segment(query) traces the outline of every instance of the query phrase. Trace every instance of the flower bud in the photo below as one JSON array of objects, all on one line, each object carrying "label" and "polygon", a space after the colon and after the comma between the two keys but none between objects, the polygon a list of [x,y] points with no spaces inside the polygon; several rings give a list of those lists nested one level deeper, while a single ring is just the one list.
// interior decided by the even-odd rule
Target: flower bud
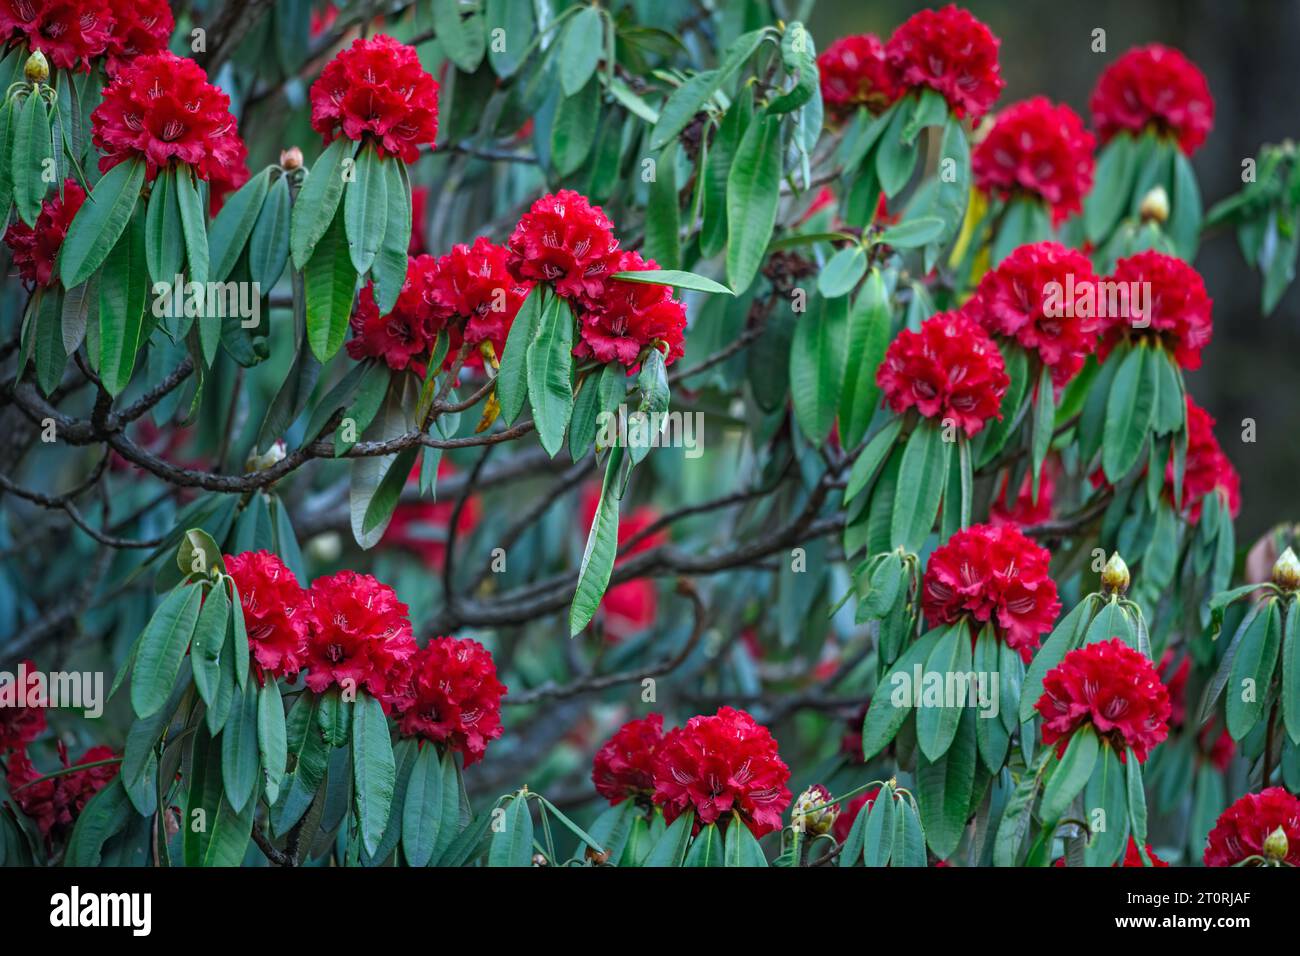
[{"label": "flower bud", "polygon": [[1153,188],[1143,197],[1139,211],[1140,217],[1143,222],[1153,221],[1159,224],[1164,224],[1168,220],[1170,212],[1168,195],[1163,186],[1158,185]]},{"label": "flower bud", "polygon": [[283,440],[277,440],[264,454],[251,453],[245,461],[245,472],[259,472],[268,470],[286,457],[286,447]]},{"label": "flower bud", "polygon": [[792,810],[792,826],[796,831],[805,832],[811,836],[821,835],[829,832],[840,812],[839,803],[831,803],[831,794],[822,784],[814,784],[803,792],[796,801]]},{"label": "flower bud", "polygon": [[544,867],[548,865],[546,857],[543,854],[537,853],[532,856],[532,865],[535,867]]},{"label": "flower bud", "polygon": [[338,560],[342,551],[342,545],[340,537],[337,532],[329,531],[314,536],[306,544],[305,551],[311,559],[322,564],[331,564]]},{"label": "flower bud", "polygon": [[24,64],[24,77],[28,83],[35,84],[46,83],[49,78],[49,64],[44,54],[37,49],[31,53]]},{"label": "flower bud", "polygon": [[1264,842],[1263,853],[1266,860],[1276,863],[1285,860],[1289,852],[1289,842],[1285,831],[1280,825],[1269,834]]},{"label": "flower bud", "polygon": [[1300,590],[1300,560],[1289,546],[1277,559],[1272,569],[1272,582],[1284,591],[1292,592]]},{"label": "flower bud", "polygon": [[1116,551],[1107,562],[1101,573],[1101,585],[1104,592],[1123,594],[1128,590],[1131,581],[1129,569],[1124,561]]},{"label": "flower bud", "polygon": [[296,145],[281,151],[279,165],[286,171],[292,171],[301,168],[303,164],[304,158],[301,150]]}]

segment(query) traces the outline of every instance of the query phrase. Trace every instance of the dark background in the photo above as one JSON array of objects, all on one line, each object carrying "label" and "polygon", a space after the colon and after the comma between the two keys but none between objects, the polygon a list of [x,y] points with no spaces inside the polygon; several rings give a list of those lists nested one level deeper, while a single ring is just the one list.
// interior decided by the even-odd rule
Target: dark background
[{"label": "dark background", "polygon": [[[1006,85],[998,107],[1039,94],[1067,103],[1088,121],[1088,99],[1099,73],[1128,48],[1157,41],[1180,49],[1205,72],[1216,104],[1215,125],[1205,145],[1192,158],[1207,209],[1241,187],[1241,163],[1262,145],[1300,136],[1300,2],[1217,0],[1099,0],[1091,2],[969,0],[963,3],[1001,39],[1001,66]],[[1214,301],[1214,339],[1204,352],[1202,369],[1187,376],[1195,399],[1219,420],[1215,433],[1242,475],[1243,508],[1237,524],[1239,545],[1247,545],[1274,524],[1300,516],[1293,502],[1300,492],[1300,292],[1294,284],[1269,318],[1260,316],[1260,276],[1243,261],[1234,236],[1227,232],[1206,237],[1195,262]],[[816,4],[808,25],[821,50],[841,35],[873,31],[884,39],[913,11],[939,3],[895,2],[852,3],[823,1]],[[1106,29],[1106,53],[1092,53],[1092,30]],[[1257,421],[1256,443],[1241,441],[1244,418]]]}]

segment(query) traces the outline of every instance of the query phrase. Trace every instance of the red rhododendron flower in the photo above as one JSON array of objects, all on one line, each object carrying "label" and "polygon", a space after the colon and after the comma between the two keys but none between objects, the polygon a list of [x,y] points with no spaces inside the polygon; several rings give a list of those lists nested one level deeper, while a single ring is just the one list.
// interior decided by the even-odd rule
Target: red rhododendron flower
[{"label": "red rhododendron flower", "polygon": [[846,840],[858,815],[865,810],[869,812],[881,788],[877,787],[864,792],[851,800],[837,818],[832,826],[831,834],[838,843],[843,844]]},{"label": "red rhododendron flower", "polygon": [[1071,650],[1058,666],[1045,675],[1043,694],[1035,706],[1043,718],[1043,741],[1045,745],[1057,744],[1058,754],[1063,753],[1073,732],[1090,723],[1099,736],[1110,741],[1121,761],[1126,759],[1126,747],[1131,747],[1139,762],[1144,762],[1152,749],[1166,738],[1171,710],[1168,692],[1149,659],[1117,638]]},{"label": "red rhododendron flower", "polygon": [[316,580],[308,591],[309,629],[306,684],[313,692],[320,693],[332,686],[366,689],[388,707],[407,693],[412,659],[418,649],[411,630],[407,605],[399,601],[393,589],[370,576],[346,570]]},{"label": "red rhododendron flower", "polygon": [[405,281],[392,311],[381,316],[374,295],[373,280],[362,290],[350,321],[353,337],[347,344],[348,354],[355,359],[371,357],[381,358],[393,370],[403,370],[409,367],[423,375],[423,363],[415,361],[428,354],[442,325],[435,302],[435,283],[437,272],[437,260],[431,256],[425,255],[409,259]]},{"label": "red rhododendron flower", "polygon": [[4,240],[11,250],[13,263],[25,283],[40,287],[49,287],[55,282],[54,267],[69,226],[85,199],[86,194],[73,178],[64,181],[62,195],[55,194],[43,201],[42,208],[34,227],[16,219],[4,235]]},{"label": "red rhododendron flower", "polygon": [[1292,866],[1300,866],[1300,799],[1276,785],[1256,794],[1247,794],[1238,799],[1221,814],[1209,835],[1203,858],[1205,865],[1215,867],[1234,866],[1254,856],[1263,856],[1265,840],[1280,827],[1287,837],[1288,847],[1285,862]]},{"label": "red rhododendron flower", "polygon": [[[602,598],[600,606],[606,640],[616,643],[651,626],[657,617],[658,593],[654,579],[636,578],[609,587]],[[663,544],[669,539],[665,531],[642,534],[661,517],[658,510],[650,506],[641,506],[620,517],[617,540],[620,551],[615,563],[616,567],[628,558]],[[580,528],[589,529],[594,519],[599,502],[600,490],[599,485],[591,485],[584,494],[580,509],[581,521]]]},{"label": "red rhododendron flower", "polygon": [[221,139],[214,146],[214,152],[209,165],[209,214],[214,217],[220,212],[226,198],[245,184],[251,178],[247,163],[247,147],[239,136],[229,136]]},{"label": "red rhododendron flower", "polygon": [[307,594],[278,556],[267,551],[251,551],[224,557],[226,569],[237,586],[251,652],[257,667],[273,679],[294,675],[305,666],[310,616],[307,606]]},{"label": "red rhododendron flower", "polygon": [[1157,668],[1169,694],[1170,704],[1170,712],[1169,723],[1171,727],[1181,727],[1186,720],[1186,691],[1191,669],[1191,656],[1184,654],[1174,667],[1175,653],[1172,648],[1166,650],[1162,656]]},{"label": "red rhododendron flower", "polygon": [[967,11],[951,4],[938,10],[921,10],[898,27],[885,46],[886,60],[903,88],[929,87],[942,94],[955,116],[979,119],[993,106],[1005,84],[1000,75],[998,52],[1000,42],[984,24]]},{"label": "red rhododendron flower", "polygon": [[415,257],[427,252],[425,236],[427,213],[427,207],[430,190],[428,186],[414,186],[411,191],[412,221],[412,228],[410,241],[408,247],[408,256]]},{"label": "red rhododendron flower", "polygon": [[122,4],[113,9],[112,35],[108,43],[106,68],[110,77],[138,56],[155,54],[166,50],[174,25],[174,18],[167,0],[134,0],[129,4]]},{"label": "red rhododendron flower", "polygon": [[21,40],[31,49],[43,52],[52,67],[70,70],[79,68],[86,73],[91,69],[90,60],[103,54],[111,47],[115,13],[107,0],[0,0],[0,42]]},{"label": "red rhododendron flower", "polygon": [[923,579],[922,607],[931,628],[965,619],[972,621],[972,641],[977,635],[978,625],[992,622],[1000,639],[1028,663],[1043,634],[1050,631],[1061,607],[1054,581],[1048,576],[1050,554],[1013,526],[976,525],[958,531],[931,554]]},{"label": "red rhododendron flower", "polygon": [[892,72],[886,61],[884,44],[873,34],[847,36],[837,39],[818,56],[817,61],[821,91],[824,103],[831,115],[841,120],[852,114],[857,107],[863,106],[875,113],[881,112],[897,99],[898,91]]},{"label": "red rhododendron flower", "polygon": [[[444,498],[440,500],[425,500],[399,503],[382,538],[382,543],[405,549],[421,557],[428,567],[440,571],[445,563],[449,528],[456,505],[456,498]],[[457,537],[462,539],[469,535],[478,524],[482,509],[478,498],[472,495],[465,502],[456,525]],[[437,476],[440,481],[456,473],[456,468],[444,457],[438,463]],[[408,486],[420,482],[418,464],[408,477]]]},{"label": "red rhododendron flower", "polygon": [[1095,298],[1097,280],[1087,256],[1052,241],[1021,245],[981,279],[976,295],[963,306],[962,312],[976,319],[989,333],[1012,339],[1052,369],[1053,383],[1059,388],[1071,381],[1096,345],[1097,320],[1079,315],[1074,303],[1083,295]]},{"label": "red rhododendron flower", "polygon": [[[31,818],[48,844],[52,845],[70,834],[76,820],[88,801],[116,776],[119,770],[119,764],[109,764],[67,774],[38,782],[45,774],[34,767],[26,751],[15,751],[8,756],[6,778],[10,797],[24,815]],[[107,746],[90,747],[77,762],[76,766],[112,759],[117,755]],[[65,745],[60,742],[58,748],[63,769],[71,767]]]},{"label": "red rhododendron flower", "polygon": [[[1193,524],[1199,523],[1205,496],[1221,489],[1225,492],[1232,517],[1238,516],[1241,503],[1239,474],[1222,449],[1212,430],[1216,420],[1188,395],[1186,399],[1188,442],[1186,454],[1182,498],[1183,512]],[[1174,460],[1172,450],[1165,472],[1166,493],[1172,502],[1175,480]]]},{"label": "red rhododendron flower", "polygon": [[1020,528],[1039,524],[1052,518],[1056,476],[1060,466],[1057,460],[1050,456],[1045,462],[1040,475],[1037,502],[1033,501],[1033,473],[1027,470],[1013,502],[1009,500],[1010,473],[1003,473],[998,492],[990,506],[989,523],[995,526],[1010,525]]},{"label": "red rhododendron flower", "polygon": [[550,282],[557,294],[585,305],[598,301],[604,292],[608,276],[619,270],[618,240],[614,237],[612,224],[599,206],[592,206],[585,197],[572,190],[562,190],[539,198],[522,217],[508,240],[510,271],[519,279]]},{"label": "red rhododendron flower", "polygon": [[13,676],[13,680],[0,683],[0,754],[12,750],[20,750],[39,736],[47,726],[44,710],[45,700],[35,663],[30,660],[23,660]]},{"label": "red rhododendron flower", "polygon": [[592,779],[596,791],[613,806],[629,798],[645,802],[651,798],[655,790],[654,771],[656,754],[664,739],[662,714],[652,713],[645,717],[627,722],[614,733],[597,752],[593,760]]},{"label": "red rhododendron flower", "polygon": [[1205,77],[1197,67],[1179,51],[1159,44],[1151,44],[1128,51],[1102,73],[1090,99],[1093,124],[1104,144],[1122,130],[1139,134],[1151,124],[1161,133],[1175,137],[1184,153],[1190,155],[1202,144],[1213,126],[1214,104]]},{"label": "red rhododendron flower", "polygon": [[1053,222],[1058,224],[1082,209],[1082,199],[1092,187],[1095,162],[1093,154],[1095,139],[1085,128],[1082,119],[1066,104],[1053,105],[1046,97],[1038,96],[1001,110],[992,127],[972,155],[972,169],[976,184],[983,191],[1006,200],[1025,192],[1039,198],[1050,207]]},{"label": "red rhododendron flower", "polygon": [[310,90],[312,128],[321,133],[327,145],[340,135],[355,141],[370,139],[383,154],[402,158],[407,164],[418,160],[420,146],[434,143],[437,133],[439,84],[422,68],[415,48],[382,34],[369,38],[360,37],[328,63]]},{"label": "red rhododendron flower", "polygon": [[[667,365],[684,355],[685,306],[673,298],[672,288],[666,285],[612,280],[605,285],[603,293],[582,316],[579,341],[574,348],[574,354],[581,358],[593,357],[600,362],[618,362],[628,367],[637,366],[643,348],[655,347],[664,352]],[[646,261],[637,252],[623,252],[618,259],[614,272],[653,270],[660,268],[653,260]]]},{"label": "red rhododendron flower", "polygon": [[778,754],[777,743],[767,728],[757,723],[746,711],[722,706],[714,716],[693,716],[684,727],[672,730],[665,737],[656,758],[654,802],[662,806],[666,821],[671,824],[683,811],[694,810],[697,825],[725,822],[735,810],[757,838],[782,827],[782,815],[792,798],[786,786],[790,771]]},{"label": "red rhododendron flower", "polygon": [[137,57],[121,69],[103,92],[103,100],[92,114],[92,141],[103,155],[98,162],[102,173],[122,162],[140,156],[147,161],[147,178],[152,181],[159,168],[175,160],[189,165],[201,179],[221,181],[236,158],[244,155],[234,119],[229,112],[230,98],[221,90],[208,82],[206,72],[196,62],[165,52]]},{"label": "red rhododendron flower", "polygon": [[410,663],[411,676],[409,690],[397,705],[399,729],[403,735],[429,740],[462,754],[466,768],[483,757],[488,742],[501,736],[500,701],[508,689],[499,681],[491,653],[476,640],[437,636],[415,654]]},{"label": "red rhododendron flower", "polygon": [[491,342],[497,356],[501,354],[514,319],[531,289],[531,283],[514,280],[507,267],[508,249],[479,236],[472,245],[455,244],[450,253],[437,259],[431,285],[435,313],[452,332],[453,348],[447,356],[451,362],[463,343],[473,348],[466,364],[483,363],[477,347],[483,342]]},{"label": "red rhododendron flower", "polygon": [[1226,773],[1236,752],[1236,743],[1226,729],[1222,729],[1216,736],[1212,724],[1208,724],[1201,729],[1198,735],[1198,741],[1202,756],[1221,773]]},{"label": "red rhododendron flower", "polygon": [[1120,341],[1127,338],[1154,334],[1173,355],[1182,368],[1195,371],[1201,365],[1201,350],[1212,338],[1212,301],[1207,294],[1202,278],[1195,269],[1180,259],[1154,250],[1149,250],[1118,260],[1110,281],[1131,289],[1142,289],[1141,283],[1149,283],[1149,298],[1141,293],[1119,298],[1119,315],[1110,315],[1102,320],[1103,335],[1098,354],[1103,361]]},{"label": "red rhododendron flower", "polygon": [[1000,401],[1009,384],[1002,357],[995,343],[975,321],[961,312],[937,313],[924,322],[919,332],[903,329],[890,345],[877,372],[877,383],[890,407],[900,414],[915,406],[924,418],[951,420],[963,429],[968,437],[977,434],[989,419],[999,416]]}]

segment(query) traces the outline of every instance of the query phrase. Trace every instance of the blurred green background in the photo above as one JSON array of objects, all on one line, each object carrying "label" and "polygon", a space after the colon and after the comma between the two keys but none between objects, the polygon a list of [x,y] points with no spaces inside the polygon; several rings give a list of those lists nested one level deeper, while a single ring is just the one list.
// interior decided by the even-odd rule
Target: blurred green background
[{"label": "blurred green background", "polygon": [[[1205,72],[1216,104],[1215,126],[1207,142],[1192,158],[1207,208],[1241,187],[1242,160],[1255,155],[1259,145],[1300,137],[1300,2],[1223,0],[1094,0],[1090,2],[972,0],[962,3],[1001,37],[1001,67],[1007,84],[998,107],[1040,94],[1069,105],[1088,121],[1088,98],[1101,71],[1127,49],[1155,41],[1177,47]],[[1214,301],[1215,334],[1200,370],[1187,376],[1192,395],[1218,420],[1216,435],[1242,475],[1243,508],[1237,524],[1239,546],[1246,546],[1278,521],[1296,518],[1300,511],[1293,503],[1300,487],[1300,290],[1294,284],[1270,317],[1260,316],[1260,278],[1243,260],[1230,230],[1206,237],[1195,263]],[[845,34],[873,32],[884,38],[914,11],[937,4],[913,2],[822,2],[816,4],[807,22],[820,50]],[[1092,32],[1099,27],[1106,31],[1106,53],[1092,53]],[[1256,442],[1242,442],[1242,422],[1249,417],[1256,421]]]}]

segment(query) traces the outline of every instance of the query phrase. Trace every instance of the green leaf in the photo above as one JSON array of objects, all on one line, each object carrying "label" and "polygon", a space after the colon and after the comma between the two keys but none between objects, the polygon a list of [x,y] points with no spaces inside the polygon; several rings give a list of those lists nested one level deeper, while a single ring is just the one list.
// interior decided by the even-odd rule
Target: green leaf
[{"label": "green leaf", "polygon": [[7,224],[13,197],[13,173],[12,156],[18,118],[22,107],[13,99],[0,97],[0,214]]},{"label": "green leaf", "polygon": [[354,299],[357,276],[347,245],[343,214],[334,217],[327,230],[317,243],[305,270],[305,291],[307,318],[307,335],[313,354],[323,363],[332,358],[342,344],[347,330]]},{"label": "green leaf", "polygon": [[[913,695],[901,692],[909,689],[914,666],[923,664],[947,629],[936,629],[929,632],[908,647],[899,657],[887,675],[880,681],[877,691],[872,695],[863,726],[862,747],[865,760],[870,761],[892,740],[913,708]],[[903,701],[897,705],[894,701],[896,690]]]},{"label": "green leaf", "polygon": [[558,61],[561,85],[565,96],[573,96],[581,90],[592,77],[605,50],[604,35],[604,19],[602,11],[597,6],[587,6],[580,9],[566,24],[560,43]]},{"label": "green leaf", "polygon": [[77,817],[76,824],[64,854],[63,865],[70,867],[95,867],[100,865],[105,844],[126,825],[132,815],[132,808],[120,777],[113,780],[87,802]]},{"label": "green leaf", "polygon": [[329,750],[319,727],[318,714],[321,698],[310,692],[298,695],[290,709],[286,722],[287,751],[289,768],[281,787],[281,798],[273,809],[271,822],[277,834],[284,834],[300,821],[315,798],[326,773]]},{"label": "green leaf", "polygon": [[607,463],[601,494],[588,536],[579,572],[578,582],[569,617],[570,637],[576,636],[587,626],[600,604],[611,576],[618,545],[619,503],[617,492],[620,471],[624,455],[622,447],[618,446],[611,450]]},{"label": "green leaf", "polygon": [[41,96],[32,93],[28,95],[16,119],[12,154],[13,198],[21,220],[29,226],[35,226],[42,209],[42,202],[47,190],[46,172],[48,163],[53,157],[53,145],[48,108]]},{"label": "green leaf", "polygon": [[691,838],[694,820],[693,812],[687,811],[678,816],[654,845],[642,865],[646,867],[677,867],[681,865]]},{"label": "green leaf", "polygon": [[1056,626],[1049,637],[1037,651],[1026,672],[1021,692],[1019,719],[1023,723],[1032,719],[1036,712],[1034,707],[1043,694],[1043,681],[1048,671],[1055,668],[1076,643],[1076,639],[1086,627],[1090,618],[1091,598],[1085,598],[1068,613]]},{"label": "green leaf", "polygon": [[184,249],[183,234],[176,181],[177,174],[175,167],[163,167],[156,178],[147,204],[146,227],[146,257],[149,277],[156,282],[173,283],[182,266]]},{"label": "green leaf", "polygon": [[[302,271],[312,257],[316,244],[324,237],[334,221],[345,183],[344,175],[352,169],[356,142],[341,136],[326,148],[304,180],[300,191],[294,203],[291,218],[291,254],[296,267]],[[250,205],[256,205],[260,210],[261,201],[254,203],[250,200]],[[231,266],[238,255],[236,251],[231,260]],[[223,211],[235,200],[233,196]]]},{"label": "green leaf", "polygon": [[[220,282],[226,280],[246,246],[260,215],[269,187],[270,170],[264,170],[252,178],[225,201],[212,224],[209,236],[209,247],[211,256],[210,280]],[[294,219],[298,215],[295,206]],[[302,203],[301,194],[297,203]]]},{"label": "green leaf", "polygon": [[1196,178],[1189,159],[1181,150],[1175,150],[1173,161],[1173,190],[1171,200],[1171,212],[1167,227],[1167,231],[1174,244],[1180,258],[1190,262],[1194,259],[1198,248],[1203,216],[1202,200]]},{"label": "green leaf", "polygon": [[1099,153],[1094,185],[1084,204],[1084,221],[1086,237],[1096,246],[1112,232],[1127,204],[1137,172],[1135,141],[1130,134],[1122,133],[1110,141]]},{"label": "green leaf", "polygon": [[[1029,768],[1020,779],[1003,811],[994,841],[993,864],[999,867],[1009,867],[1018,865],[1021,848],[1028,833],[1033,818],[1032,809],[1042,779],[1034,768]],[[1045,749],[1044,755],[1051,753]]]},{"label": "green leaf", "polygon": [[36,325],[34,339],[37,377],[41,390],[47,395],[51,394],[60,384],[68,357],[64,349],[62,322],[63,302],[63,291],[59,288],[51,288],[43,291],[33,320]]},{"label": "green leaf", "polygon": [[727,188],[728,241],[726,254],[728,283],[737,295],[748,289],[763,259],[777,216],[782,165],[781,117],[769,115],[756,119],[744,132],[728,177]]},{"label": "green leaf", "polygon": [[871,440],[857,458],[850,472],[844,494],[844,500],[846,504],[854,499],[869,483],[894,446],[898,434],[902,426],[902,418],[894,418],[887,423]]},{"label": "green leaf", "polygon": [[528,394],[539,439],[551,458],[561,450],[572,409],[573,399],[571,379],[572,359],[573,315],[567,302],[559,296],[551,296],[526,353]]},{"label": "green leaf", "polygon": [[860,244],[856,243],[838,250],[825,265],[818,278],[818,289],[822,296],[828,299],[843,296],[851,292],[866,273],[867,265],[867,253]]},{"label": "green leaf", "polygon": [[1098,761],[1084,788],[1084,819],[1092,831],[1085,850],[1085,859],[1089,866],[1110,866],[1120,859],[1127,844],[1129,819],[1127,782],[1125,771],[1112,747],[1107,743],[1103,743]]},{"label": "green leaf", "polygon": [[511,800],[504,814],[504,828],[493,833],[487,864],[492,867],[531,867],[533,836],[533,824],[527,804],[527,797],[519,793]]},{"label": "green leaf", "polygon": [[144,161],[137,158],[117,164],[98,181],[70,225],[59,254],[59,274],[65,288],[71,288],[85,282],[104,262],[125,229],[138,200],[145,173]]},{"label": "green leaf", "polygon": [[528,374],[526,362],[526,355],[541,326],[541,319],[548,306],[546,286],[540,283],[533,286],[518,311],[507,338],[496,379],[496,392],[503,420],[508,424],[513,424],[521,411],[528,392]]},{"label": "green leaf", "polygon": [[936,216],[925,216],[901,222],[884,230],[878,238],[877,242],[897,248],[916,248],[937,240],[945,230],[944,220]]},{"label": "green leaf", "polygon": [[220,656],[225,640],[230,610],[230,603],[224,583],[219,582],[210,589],[199,612],[192,640],[191,656],[195,684],[201,699],[210,706],[220,686]]},{"label": "green leaf", "polygon": [[1144,847],[1147,841],[1147,807],[1141,765],[1131,747],[1127,752],[1125,764],[1127,803],[1133,838],[1139,847]]},{"label": "green leaf", "polygon": [[[916,726],[918,744],[922,753],[931,761],[939,760],[949,748],[957,732],[958,725],[966,708],[966,699],[951,703],[946,701],[938,705],[923,705],[918,708]],[[937,674],[947,685],[950,675],[968,675],[971,670],[972,651],[969,624],[963,621],[949,627],[925,661],[923,674]]]},{"label": "green leaf", "polygon": [[412,208],[411,189],[405,163],[398,158],[381,159],[380,165],[387,179],[386,188],[389,210],[380,250],[372,268],[375,285],[376,302],[381,315],[393,310],[405,282],[409,260],[408,253],[412,229]]},{"label": "green leaf", "polygon": [[[476,72],[486,51],[486,37],[482,17],[476,13],[469,17],[462,17],[462,6],[459,0],[432,0],[432,16],[439,44],[458,69],[467,74]],[[522,38],[510,37],[510,43],[522,42]]]},{"label": "green leaf", "polygon": [[723,858],[723,844],[721,835],[716,824],[709,824],[701,829],[693,840],[689,851],[683,863],[684,867],[696,868],[719,867],[724,865]]},{"label": "green leaf", "polygon": [[208,280],[209,258],[207,228],[207,220],[202,201],[194,180],[188,170],[180,169],[174,179],[187,261],[187,278],[201,287],[206,287]]},{"label": "green leaf", "polygon": [[1060,819],[1076,796],[1082,791],[1092,773],[1100,752],[1100,742],[1089,726],[1083,726],[1073,733],[1065,750],[1047,780],[1040,808],[1040,817],[1047,824],[1053,824]]},{"label": "green leaf", "polygon": [[876,146],[876,171],[882,189],[891,200],[910,181],[918,159],[918,150],[914,142],[904,142],[904,132],[909,122],[908,99],[902,99],[888,110],[889,124],[884,130]]},{"label": "green leaf", "polygon": [[1225,698],[1226,723],[1227,729],[1234,740],[1240,741],[1253,729],[1263,715],[1277,659],[1281,635],[1281,623],[1277,598],[1268,600],[1263,610],[1256,614],[1253,622],[1242,638],[1233,660]]},{"label": "green leaf", "polygon": [[347,743],[351,732],[351,726],[353,705],[343,700],[338,687],[332,687],[319,696],[319,706],[317,710],[317,722],[326,743],[333,747],[340,747]]},{"label": "green leaf", "polygon": [[[865,435],[879,403],[880,391],[876,383],[876,373],[890,341],[891,319],[888,297],[880,271],[873,268],[849,310],[844,384],[840,398],[839,421],[842,442],[846,448],[855,448]],[[850,498],[846,490],[846,502]]]},{"label": "green leaf", "polygon": [[286,768],[288,753],[286,721],[282,698],[278,683],[274,680],[268,680],[258,691],[257,729],[259,754],[265,782],[264,789],[268,803],[274,804],[278,799]]},{"label": "green leaf", "polygon": [[833,426],[840,400],[845,372],[848,304],[844,298],[826,300],[816,296],[812,308],[797,320],[790,353],[790,381],[796,419],[805,434],[814,445],[824,442]]},{"label": "green leaf", "polygon": [[724,865],[729,867],[768,868],[767,860],[758,841],[745,823],[733,812],[732,819],[725,834]]},{"label": "green leaf", "polygon": [[669,286],[681,289],[717,294],[735,295],[731,289],[709,278],[686,271],[666,269],[627,271],[612,274],[610,278],[614,280]]},{"label": "green leaf", "polygon": [[892,788],[887,785],[881,788],[871,805],[863,834],[864,864],[868,867],[886,867],[893,850],[895,803]]},{"label": "green leaf", "polygon": [[891,528],[891,543],[914,553],[920,551],[930,533],[937,515],[946,481],[952,443],[944,441],[942,425],[929,419],[920,421],[907,440],[900,463],[899,487],[909,489],[909,493],[895,497]]},{"label": "green leaf", "polygon": [[1297,626],[1297,619],[1300,615],[1300,609],[1293,601],[1285,612],[1282,630],[1282,681],[1280,698],[1285,728],[1293,744],[1300,745],[1300,630]]},{"label": "green leaf", "polygon": [[[672,93],[664,104],[650,138],[649,147],[652,151],[660,150],[682,131],[721,86],[735,74],[758,48],[765,38],[766,31],[760,29],[742,35],[733,42],[722,64],[718,69],[705,71],[694,75]],[[744,290],[732,283],[737,292]]]},{"label": "green leaf", "polygon": [[386,527],[390,520],[415,463],[415,459],[420,450],[420,446],[414,445],[403,450],[394,457],[370,497],[365,509],[361,524],[363,536],[369,536],[378,529]]},{"label": "green leaf", "polygon": [[258,283],[262,295],[268,295],[283,273],[289,253],[290,196],[287,177],[281,176],[270,189],[254,227],[249,243],[249,271],[252,281]]},{"label": "green leaf", "polygon": [[257,693],[251,688],[238,695],[233,704],[227,721],[221,733],[221,764],[226,798],[236,813],[243,811],[250,801],[258,782],[259,751],[258,738],[258,723],[259,711]]},{"label": "green leaf", "polygon": [[107,260],[99,284],[99,372],[105,388],[114,396],[120,394],[130,382],[141,341],[143,323],[148,294],[148,275],[145,250],[145,225],[142,216],[136,215],[127,229],[123,231]]},{"label": "green leaf", "polygon": [[387,720],[380,701],[363,692],[355,702],[352,733],[352,758],[356,818],[364,846],[373,855],[383,837],[392,805],[396,778],[396,767]]},{"label": "green leaf", "polygon": [[644,256],[667,269],[675,271],[681,263],[681,213],[676,168],[678,147],[676,143],[668,145],[658,157],[655,164],[655,177],[649,186],[644,225]]},{"label": "green leaf", "polygon": [[1157,385],[1156,368],[1150,349],[1140,344],[1121,358],[1115,355],[1110,361],[1120,361],[1107,401],[1102,456],[1104,472],[1110,483],[1117,483],[1130,472],[1139,460],[1150,430],[1154,411]]},{"label": "green leaf", "polygon": [[350,260],[357,274],[364,275],[369,271],[379,251],[386,228],[388,211],[387,181],[379,153],[374,146],[368,145],[362,148],[356,163],[356,177],[346,188],[343,199],[343,216]]},{"label": "green leaf", "polygon": [[[433,854],[439,830],[443,823],[443,769],[436,747],[426,744],[421,748],[410,777],[402,822],[402,846],[408,865],[415,867],[427,866]],[[455,823],[448,819],[447,825]]]},{"label": "green leaf", "polygon": [[157,712],[171,695],[186,650],[189,646],[197,621],[203,588],[195,585],[181,585],[166,596],[147,624],[136,653],[132,672],[131,695],[132,707],[137,717],[146,718]]},{"label": "green leaf", "polygon": [[1052,442],[1055,428],[1055,396],[1051,368],[1045,365],[1041,372],[1034,397],[1034,413],[1031,452],[1032,474],[1032,500],[1036,504],[1039,496],[1042,467]]},{"label": "green leaf", "polygon": [[917,798],[927,840],[937,856],[944,859],[952,854],[960,841],[969,817],[977,764],[977,747],[974,724],[978,718],[973,710],[965,710],[953,743],[940,760],[931,763],[923,754],[917,754]]},{"label": "green leaf", "polygon": [[551,154],[556,173],[562,176],[572,175],[584,164],[595,143],[600,117],[600,83],[593,78],[578,95],[561,99],[556,108],[551,127]]}]

